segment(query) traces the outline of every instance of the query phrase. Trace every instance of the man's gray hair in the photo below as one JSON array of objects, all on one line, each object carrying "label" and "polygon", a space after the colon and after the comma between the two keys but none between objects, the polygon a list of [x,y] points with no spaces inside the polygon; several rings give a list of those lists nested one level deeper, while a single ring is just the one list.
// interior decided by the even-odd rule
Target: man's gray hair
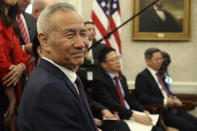
[{"label": "man's gray hair", "polygon": [[38,16],[37,25],[37,29],[38,33],[49,33],[52,29],[52,22],[50,21],[52,17],[53,14],[57,11],[75,11],[73,6],[69,4],[65,3],[58,3],[51,5],[43,10],[40,14],[39,18]]},{"label": "man's gray hair", "polygon": [[144,56],[145,54],[145,58],[150,59],[152,58],[153,54],[153,53],[157,52],[161,52],[160,49],[156,48],[149,48],[145,51]]}]

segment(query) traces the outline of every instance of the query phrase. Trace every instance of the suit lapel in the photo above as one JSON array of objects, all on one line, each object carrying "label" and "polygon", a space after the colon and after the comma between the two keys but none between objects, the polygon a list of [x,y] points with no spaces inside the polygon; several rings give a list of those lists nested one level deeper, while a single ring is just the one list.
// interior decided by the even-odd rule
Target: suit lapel
[{"label": "suit lapel", "polygon": [[106,72],[102,69],[104,76],[104,80],[105,78],[107,83],[105,84],[107,84],[109,89],[110,89],[111,92],[114,92],[112,93],[111,94],[113,95],[115,99],[116,98],[118,101],[119,99],[119,95],[118,94],[115,86],[112,79],[111,78],[107,73],[108,72]]},{"label": "suit lapel", "polygon": [[161,91],[156,81],[148,69],[145,69],[146,75],[146,79],[147,77],[148,81],[150,81],[151,86],[155,88],[156,91],[157,89],[159,93],[160,92],[162,96],[163,96]]},{"label": "suit lapel", "polygon": [[51,63],[43,59],[42,58],[38,66],[39,67],[45,70],[60,79],[63,80],[66,86],[67,87],[68,87],[71,92],[79,99],[79,95],[77,91],[72,83],[64,73],[57,67]]},{"label": "suit lapel", "polygon": [[121,74],[118,75],[121,77],[119,77],[122,87],[124,91],[125,97],[127,97],[128,93],[129,95],[128,88],[127,84],[125,80]]},{"label": "suit lapel", "polygon": [[[38,66],[43,69],[55,76],[60,79],[64,81],[65,87],[69,87],[68,88],[80,102],[83,106],[81,107],[85,107],[84,108],[87,112],[90,117],[90,113],[83,101],[76,89],[72,83],[64,73],[57,67],[51,63],[43,59],[42,58]],[[94,123],[91,119],[93,126],[94,124]],[[94,127],[96,128],[95,125]]]}]

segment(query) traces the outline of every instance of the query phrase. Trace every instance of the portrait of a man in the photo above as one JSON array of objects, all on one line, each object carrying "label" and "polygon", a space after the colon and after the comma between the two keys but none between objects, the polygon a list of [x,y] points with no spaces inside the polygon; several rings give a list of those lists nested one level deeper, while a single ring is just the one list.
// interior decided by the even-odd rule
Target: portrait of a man
[{"label": "portrait of a man", "polygon": [[[144,12],[139,18],[139,32],[161,32],[165,33],[170,32],[181,32],[183,31],[183,27],[184,9],[184,0],[176,0],[176,2],[171,0],[159,0],[155,5]],[[148,5],[146,4],[156,0],[140,0],[140,8],[142,9]]]}]

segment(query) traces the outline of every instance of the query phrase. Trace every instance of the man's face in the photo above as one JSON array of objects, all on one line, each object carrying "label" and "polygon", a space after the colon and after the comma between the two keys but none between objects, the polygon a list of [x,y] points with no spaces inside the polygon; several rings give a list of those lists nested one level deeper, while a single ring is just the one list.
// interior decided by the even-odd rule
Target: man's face
[{"label": "man's face", "polygon": [[[157,6],[162,7],[164,3],[165,0],[159,0],[156,4]],[[152,0],[155,1],[157,0]]]},{"label": "man's face", "polygon": [[153,54],[152,58],[148,59],[146,57],[146,62],[149,67],[157,71],[159,70],[163,61],[162,55],[161,52],[157,52],[153,53]]},{"label": "man's face", "polygon": [[42,11],[47,7],[55,3],[54,1],[46,0],[39,0],[35,1],[38,2],[34,5],[32,5],[32,16],[34,16],[37,20],[39,16]]},{"label": "man's face", "polygon": [[119,71],[121,67],[120,60],[120,56],[118,56],[118,54],[114,51],[110,51],[112,52],[109,52],[106,56],[105,62],[102,62],[101,64],[104,69],[108,72],[115,73],[113,74],[118,73],[118,71]]},{"label": "man's face", "polygon": [[86,24],[85,26],[88,31],[88,37],[90,41],[94,39],[95,35],[95,25],[93,24]]},{"label": "man's face", "polygon": [[[73,69],[73,68],[82,64],[83,64],[85,51],[88,47],[88,43],[86,43],[87,39],[87,31],[84,26],[82,19],[76,12],[72,11],[67,12],[63,11],[56,11],[51,17],[50,21],[52,29],[51,33],[49,34],[48,34],[45,46],[43,46],[44,51],[46,51],[48,55],[47,57],[59,65],[69,69]],[[45,52],[44,55],[45,57]]]},{"label": "man's face", "polygon": [[20,12],[24,12],[29,4],[30,4],[31,0],[17,0],[17,4]]}]

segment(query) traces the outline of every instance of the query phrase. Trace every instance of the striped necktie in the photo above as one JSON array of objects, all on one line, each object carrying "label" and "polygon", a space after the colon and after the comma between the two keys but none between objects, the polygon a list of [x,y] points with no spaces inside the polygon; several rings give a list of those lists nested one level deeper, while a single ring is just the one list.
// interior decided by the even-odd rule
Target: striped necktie
[{"label": "striped necktie", "polygon": [[30,40],[28,36],[28,33],[25,27],[24,22],[23,22],[21,17],[20,14],[21,13],[17,14],[17,21],[21,32],[24,40],[25,42],[25,44],[30,43]]}]

